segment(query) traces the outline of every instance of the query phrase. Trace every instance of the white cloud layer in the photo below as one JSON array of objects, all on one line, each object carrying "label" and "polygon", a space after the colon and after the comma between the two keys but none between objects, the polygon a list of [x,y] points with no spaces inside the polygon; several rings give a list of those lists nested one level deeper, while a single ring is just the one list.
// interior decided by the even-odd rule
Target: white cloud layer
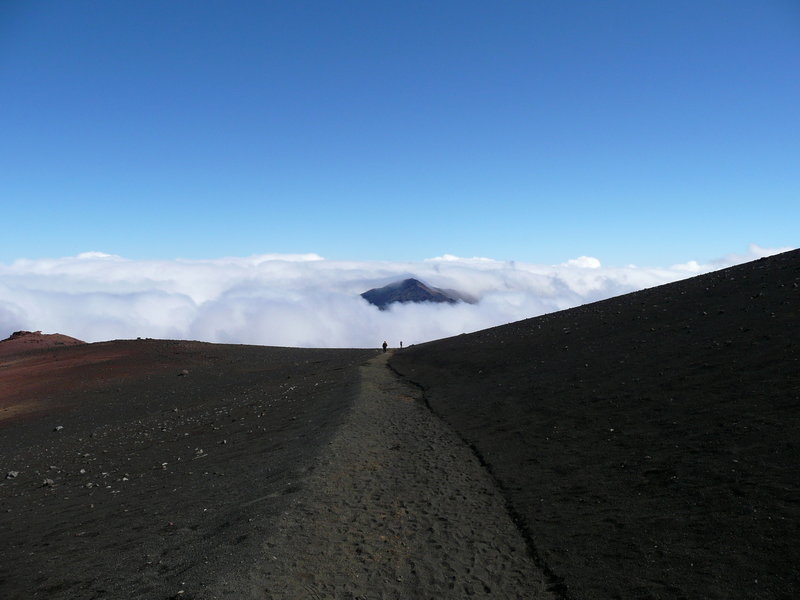
[{"label": "white cloud layer", "polygon": [[[61,333],[89,341],[142,337],[198,340],[216,342],[309,347],[376,347],[385,339],[394,347],[402,340],[407,345],[487,328],[662,284],[791,249],[766,249],[751,244],[746,254],[733,254],[703,265],[695,261],[664,268],[635,267],[605,268],[596,258],[583,256],[552,266],[447,255],[419,262],[350,262],[325,260],[317,255],[265,255],[204,260],[138,261],[94,251],[59,259],[19,260],[9,265],[0,264],[0,340],[19,329]],[[477,304],[397,304],[382,312],[359,297],[360,292],[411,276],[437,287],[457,290],[477,298]]]}]

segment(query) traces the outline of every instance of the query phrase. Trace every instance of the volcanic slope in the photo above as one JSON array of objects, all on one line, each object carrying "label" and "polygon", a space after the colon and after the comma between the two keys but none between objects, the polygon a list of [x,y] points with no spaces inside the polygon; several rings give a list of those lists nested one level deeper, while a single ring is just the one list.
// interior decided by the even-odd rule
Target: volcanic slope
[{"label": "volcanic slope", "polygon": [[260,564],[263,544],[294,497],[303,493],[304,480],[349,412],[358,390],[359,366],[377,351],[292,349],[155,340],[134,340],[49,348],[0,357],[0,599],[147,598],[201,598],[234,597],[215,592],[237,586]]},{"label": "volcanic slope", "polygon": [[31,332],[29,331],[18,331],[13,333],[7,338],[0,341],[0,357],[23,353],[30,350],[39,350],[59,346],[65,346],[80,345],[86,343],[80,340],[60,334],[44,334],[40,331]]},{"label": "volcanic slope", "polygon": [[800,476],[800,313],[800,251],[793,251],[683,281],[488,330],[415,346],[393,355],[389,365],[421,387],[432,410],[452,426],[488,467],[541,566],[563,583],[558,592],[566,599],[651,598],[770,599],[800,597]]}]

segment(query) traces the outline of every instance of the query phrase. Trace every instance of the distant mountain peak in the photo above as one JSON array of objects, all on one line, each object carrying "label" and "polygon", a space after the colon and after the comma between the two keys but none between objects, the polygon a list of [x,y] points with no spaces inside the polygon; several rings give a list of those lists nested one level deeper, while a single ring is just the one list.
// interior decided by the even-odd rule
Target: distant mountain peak
[{"label": "distant mountain peak", "polygon": [[455,291],[436,288],[428,285],[414,278],[409,278],[389,284],[380,288],[373,288],[361,294],[363,298],[380,309],[385,311],[392,303],[419,303],[423,302],[446,303],[452,304],[461,301],[469,301],[467,297]]}]

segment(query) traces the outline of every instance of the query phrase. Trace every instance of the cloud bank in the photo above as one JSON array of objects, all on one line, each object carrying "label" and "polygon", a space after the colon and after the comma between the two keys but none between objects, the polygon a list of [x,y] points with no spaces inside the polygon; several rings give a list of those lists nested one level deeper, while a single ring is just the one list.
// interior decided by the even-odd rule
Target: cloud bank
[{"label": "cloud bank", "polygon": [[[735,254],[704,264],[693,261],[664,268],[636,267],[606,268],[594,257],[582,256],[554,266],[447,255],[418,262],[355,262],[326,260],[317,255],[264,255],[206,260],[141,261],[95,252],[57,259],[18,260],[9,265],[0,264],[0,340],[19,329],[61,333],[89,341],[143,337],[198,340],[214,342],[306,347],[377,347],[385,339],[394,347],[402,340],[407,345],[487,328],[670,282],[791,249],[765,249],[752,244],[746,253]],[[412,275],[435,287],[458,290],[479,299],[476,304],[397,304],[382,312],[358,296],[362,292]]]}]

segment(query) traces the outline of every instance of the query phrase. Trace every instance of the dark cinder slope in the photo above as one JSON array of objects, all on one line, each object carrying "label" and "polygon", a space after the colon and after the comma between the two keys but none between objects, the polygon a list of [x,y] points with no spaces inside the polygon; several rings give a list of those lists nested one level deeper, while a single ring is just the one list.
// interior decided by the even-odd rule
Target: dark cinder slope
[{"label": "dark cinder slope", "polygon": [[770,599],[800,597],[800,330],[800,251],[794,251],[672,284],[493,329],[412,347],[392,357],[391,367],[421,385],[433,410],[451,424],[487,463],[538,558],[563,584],[561,596],[572,599],[647,598]]},{"label": "dark cinder slope", "polygon": [[46,598],[50,599],[133,598],[139,599],[249,597],[248,576],[263,561],[262,546],[278,519],[302,489],[304,476],[347,415],[358,386],[358,365],[375,355],[375,351],[292,349],[174,341],[140,340],[58,347],[0,357],[0,599]]}]

